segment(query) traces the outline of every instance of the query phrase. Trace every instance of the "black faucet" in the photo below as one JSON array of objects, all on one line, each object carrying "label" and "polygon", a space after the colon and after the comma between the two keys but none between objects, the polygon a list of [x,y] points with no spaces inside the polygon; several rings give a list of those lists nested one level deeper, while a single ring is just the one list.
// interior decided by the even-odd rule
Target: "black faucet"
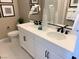
[{"label": "black faucet", "polygon": [[61,27],[57,29],[57,33],[58,32],[64,33],[65,31],[65,34],[68,34],[69,31],[68,30],[64,30],[66,29],[68,25],[63,26],[65,27]]},{"label": "black faucet", "polygon": [[65,25],[64,27],[54,24],[48,23],[48,25],[53,25],[54,26],[61,27],[57,29],[57,32],[59,32],[63,33],[68,34],[69,30],[73,30],[70,28],[68,28],[66,27],[70,25]]},{"label": "black faucet", "polygon": [[59,32],[63,33],[64,31],[64,27],[60,27],[62,28],[58,28],[57,31],[58,32]]}]

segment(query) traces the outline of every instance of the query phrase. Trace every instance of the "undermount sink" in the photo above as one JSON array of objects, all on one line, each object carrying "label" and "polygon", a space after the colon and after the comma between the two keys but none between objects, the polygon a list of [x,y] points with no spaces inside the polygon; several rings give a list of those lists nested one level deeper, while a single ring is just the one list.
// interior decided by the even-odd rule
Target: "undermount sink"
[{"label": "undermount sink", "polygon": [[48,36],[53,39],[54,38],[58,40],[62,40],[66,38],[65,34],[57,32],[48,32],[47,35]]}]

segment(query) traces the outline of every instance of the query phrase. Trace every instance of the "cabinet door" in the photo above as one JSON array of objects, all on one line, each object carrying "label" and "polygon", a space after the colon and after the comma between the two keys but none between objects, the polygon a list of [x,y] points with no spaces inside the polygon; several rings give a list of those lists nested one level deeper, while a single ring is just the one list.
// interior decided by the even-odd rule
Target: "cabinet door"
[{"label": "cabinet door", "polygon": [[20,31],[19,35],[20,39],[20,44],[29,54],[30,52],[30,56],[31,54],[34,58],[34,35],[26,30],[22,28],[19,28],[19,33]]},{"label": "cabinet door", "polygon": [[37,47],[36,50],[36,54],[35,59],[46,59],[45,54],[46,49],[47,50],[44,46],[40,45],[35,46]]},{"label": "cabinet door", "polygon": [[25,47],[26,39],[25,33],[24,33],[22,28],[19,28],[19,33],[20,45],[24,48]]},{"label": "cabinet door", "polygon": [[50,59],[66,59],[66,55],[65,54],[66,50],[52,43],[53,44],[49,43],[48,42],[49,47],[48,45],[49,58]]},{"label": "cabinet door", "polygon": [[62,55],[61,57],[57,52],[54,52],[57,50],[54,50],[52,51],[48,49],[47,51],[49,52],[48,58],[49,57],[48,59],[63,59]]},{"label": "cabinet door", "polygon": [[[35,40],[36,43],[35,44],[37,45],[35,47],[36,47],[36,59],[66,59],[65,52],[67,52],[62,48],[52,43],[51,43],[45,40],[45,39],[36,36],[37,38]],[[48,52],[46,53],[46,51]],[[45,56],[45,55],[47,55]],[[47,54],[48,53],[48,54]],[[47,58],[48,57],[48,58]]]},{"label": "cabinet door", "polygon": [[35,39],[35,53],[36,51],[35,55],[35,59],[47,59],[45,56],[46,51],[47,49],[45,45],[44,44],[44,40],[43,42],[42,38],[36,36]]},{"label": "cabinet door", "polygon": [[31,33],[27,31],[25,32],[26,34],[26,41],[27,39],[26,43],[26,47],[28,52],[34,57],[34,52],[35,54],[34,49],[35,45],[34,47],[35,43],[34,42],[34,35]]}]

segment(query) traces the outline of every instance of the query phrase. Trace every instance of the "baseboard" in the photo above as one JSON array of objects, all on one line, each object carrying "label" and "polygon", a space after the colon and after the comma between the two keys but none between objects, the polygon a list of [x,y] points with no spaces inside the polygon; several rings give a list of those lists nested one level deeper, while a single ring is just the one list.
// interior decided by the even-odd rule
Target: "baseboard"
[{"label": "baseboard", "polygon": [[0,42],[3,42],[9,39],[10,38],[2,38],[4,39],[0,39]]}]

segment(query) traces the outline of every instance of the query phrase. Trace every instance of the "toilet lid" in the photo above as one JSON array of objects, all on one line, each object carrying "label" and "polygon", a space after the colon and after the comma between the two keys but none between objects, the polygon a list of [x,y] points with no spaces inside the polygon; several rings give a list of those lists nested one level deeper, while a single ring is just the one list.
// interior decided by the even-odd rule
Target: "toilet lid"
[{"label": "toilet lid", "polygon": [[8,36],[15,36],[19,35],[19,31],[17,30],[13,31],[12,31],[8,33]]}]

